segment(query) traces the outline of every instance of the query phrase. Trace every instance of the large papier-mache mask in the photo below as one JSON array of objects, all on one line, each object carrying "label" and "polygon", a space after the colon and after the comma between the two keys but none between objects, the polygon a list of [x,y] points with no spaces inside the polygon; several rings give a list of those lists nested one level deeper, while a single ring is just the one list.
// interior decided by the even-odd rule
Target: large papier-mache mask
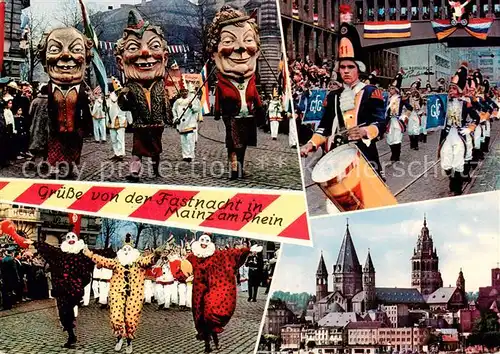
[{"label": "large papier-mache mask", "polygon": [[92,54],[91,50],[93,45],[91,40],[73,27],[55,29],[43,38],[39,46],[39,54],[41,62],[50,78],[52,82],[58,85],[75,85],[81,83],[84,79],[86,68],[90,63],[92,58]]},{"label": "large papier-mache mask", "polygon": [[258,27],[253,16],[246,16],[243,12],[234,9],[228,5],[224,5],[216,15],[208,31],[208,41],[207,50],[211,55],[220,73],[225,76],[235,79],[248,79],[255,73],[257,61],[260,54],[260,40]]},{"label": "large papier-mache mask", "polygon": [[129,14],[127,27],[124,31],[123,36],[117,43],[115,50],[115,54],[118,65],[123,72],[128,80],[140,83],[146,85],[165,76],[165,68],[167,60],[167,44],[164,38],[163,32],[160,27],[150,24],[149,21],[144,21],[139,13],[134,8]]}]

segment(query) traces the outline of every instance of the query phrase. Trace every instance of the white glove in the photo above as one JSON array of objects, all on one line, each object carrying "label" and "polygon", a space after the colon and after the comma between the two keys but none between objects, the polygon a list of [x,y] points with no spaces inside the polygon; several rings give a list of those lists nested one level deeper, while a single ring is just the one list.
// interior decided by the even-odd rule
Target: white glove
[{"label": "white glove", "polygon": [[347,111],[355,108],[355,92],[349,89],[346,89],[341,93],[340,98],[340,107],[341,111],[345,112]]},{"label": "white glove", "polygon": [[466,135],[470,134],[471,132],[472,131],[468,128],[462,128],[461,127],[460,134],[465,136]]}]

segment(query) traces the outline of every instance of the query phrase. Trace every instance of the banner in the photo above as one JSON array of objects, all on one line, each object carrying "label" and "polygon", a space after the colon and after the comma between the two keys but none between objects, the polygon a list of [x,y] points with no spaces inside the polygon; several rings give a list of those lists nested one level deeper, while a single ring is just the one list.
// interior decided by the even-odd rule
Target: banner
[{"label": "banner", "polygon": [[411,37],[411,21],[374,21],[372,22],[366,22],[364,25],[364,38],[371,39],[394,38],[406,38]]},{"label": "banner", "polygon": [[438,40],[441,40],[449,36],[455,32],[458,28],[462,27],[472,36],[478,39],[485,40],[487,39],[488,32],[492,25],[495,19],[491,18],[471,18],[465,26],[458,24],[453,25],[449,20],[437,20],[431,21],[432,26]]},{"label": "banner", "polygon": [[198,90],[201,86],[203,82],[202,79],[201,74],[193,74],[185,73],[187,74],[182,74],[183,81],[184,83],[184,87],[187,88],[188,86],[188,84],[190,84],[194,86],[195,90]]},{"label": "banner", "polygon": [[427,96],[427,123],[426,128],[428,129],[440,127],[444,127],[446,118],[446,114],[447,102],[448,98],[447,94],[434,94]]},{"label": "banner", "polygon": [[303,122],[306,123],[318,122],[322,119],[324,112],[324,108],[323,103],[327,95],[328,91],[325,89],[319,89],[317,90],[311,90],[311,94],[308,96],[302,95],[301,99],[299,103],[299,108],[303,113]]},{"label": "banner", "polygon": [[121,219],[186,229],[218,233],[277,242],[293,243],[308,246],[312,245],[306,213],[306,202],[302,191],[280,191],[255,189],[192,187],[160,185],[142,185],[111,183],[96,185],[92,182],[70,181],[52,181],[29,179],[18,179],[12,180],[0,178],[0,202],[99,217]]}]

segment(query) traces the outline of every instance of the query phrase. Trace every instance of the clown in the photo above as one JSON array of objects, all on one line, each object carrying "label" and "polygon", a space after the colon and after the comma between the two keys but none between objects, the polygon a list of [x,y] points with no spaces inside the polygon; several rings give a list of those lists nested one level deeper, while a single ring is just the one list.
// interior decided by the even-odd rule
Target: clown
[{"label": "clown", "polygon": [[[68,333],[68,341],[62,346],[65,348],[74,348],[77,340],[74,330],[75,326],[75,320],[78,314],[78,304],[82,301],[84,294],[84,289],[90,282],[94,265],[81,251],[86,247],[85,242],[72,232],[68,232],[65,236],[59,248],[50,245],[44,242],[34,242],[28,239],[25,239],[18,235],[12,238],[22,247],[26,247],[26,245],[33,245],[49,265],[51,269],[52,287],[52,296],[56,298],[57,307],[60,321],[64,331]],[[107,253],[110,249],[99,252]]]},{"label": "clown", "polygon": [[39,139],[47,148],[48,162],[51,167],[51,174],[57,177],[60,172],[58,166],[66,165],[68,169],[66,176],[72,175],[74,168],[73,164],[79,165],[83,143],[83,138],[92,131],[92,117],[89,104],[89,99],[82,84],[84,79],[86,69],[91,60],[91,54],[92,42],[75,28],[59,28],[50,32],[41,42],[39,52],[40,59],[50,79],[48,86],[48,114],[49,118],[48,129],[43,130],[41,135],[35,135],[32,139]]},{"label": "clown", "polygon": [[273,94],[273,99],[269,102],[268,115],[270,124],[271,136],[273,140],[277,140],[280,122],[282,121],[282,114],[283,108],[281,102],[277,94]]},{"label": "clown", "polygon": [[218,334],[222,333],[235,311],[237,290],[236,275],[239,269],[245,262],[250,250],[248,246],[237,249],[216,250],[215,244],[211,240],[210,236],[205,234],[192,244],[192,253],[188,255],[187,260],[191,263],[193,270],[193,306],[192,310],[197,333],[197,339],[205,341],[205,353],[211,352],[211,339],[218,350],[219,346]]},{"label": "clown", "polygon": [[110,283],[110,288],[109,297],[111,321],[112,329],[117,339],[115,350],[120,352],[126,338],[127,342],[126,353],[129,354],[133,352],[132,341],[135,337],[135,333],[137,329],[144,299],[144,286],[146,269],[151,267],[157,262],[161,255],[162,248],[157,249],[154,253],[147,256],[141,256],[141,253],[131,245],[131,234],[126,234],[125,244],[117,253],[116,258],[112,259],[100,256],[86,248],[82,251],[91,261],[102,267],[111,269],[113,272]]},{"label": "clown", "polygon": [[215,119],[223,119],[226,129],[226,143],[231,173],[231,179],[236,179],[244,177],[243,169],[245,153],[248,146],[257,146],[257,126],[256,122],[261,121],[260,116],[264,114],[261,99],[257,90],[255,73],[257,62],[260,52],[260,41],[257,24],[254,19],[228,6],[224,5],[216,15],[208,31],[208,43],[207,50],[212,56],[218,70],[217,78],[218,80],[215,93]]},{"label": "clown", "polygon": [[142,157],[148,157],[152,158],[154,174],[158,177],[159,173],[160,154],[162,153],[162,136],[164,129],[164,123],[167,119],[168,104],[164,86],[165,67],[167,59],[167,44],[164,38],[161,28],[144,21],[135,9],[129,12],[128,25],[124,32],[123,36],[117,43],[115,51],[116,60],[120,68],[124,73],[127,81],[124,88],[120,91],[118,102],[121,109],[125,111],[130,111],[133,119],[133,134],[132,160],[130,164],[130,174],[126,179],[137,182],[142,168]]},{"label": "clown", "polygon": [[453,11],[452,13],[453,21],[452,19],[452,24],[456,23],[461,22],[462,18],[462,16],[466,13],[465,8],[470,2],[472,0],[468,0],[463,4],[461,4],[460,0],[456,0],[458,1],[448,1],[448,2],[451,7]]}]

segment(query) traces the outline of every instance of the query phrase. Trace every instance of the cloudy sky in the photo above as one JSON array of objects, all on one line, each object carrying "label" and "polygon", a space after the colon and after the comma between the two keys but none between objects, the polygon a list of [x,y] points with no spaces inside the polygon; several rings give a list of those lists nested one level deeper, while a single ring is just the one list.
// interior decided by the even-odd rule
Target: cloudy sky
[{"label": "cloudy sky", "polygon": [[[500,191],[487,194],[425,202],[375,211],[354,212],[348,215],[338,215],[312,220],[311,226],[315,248],[284,245],[282,255],[274,277],[274,290],[315,293],[315,276],[321,252],[323,252],[329,275],[337,258],[346,227],[346,217],[349,218],[350,230],[360,263],[364,265],[369,248],[376,272],[376,287],[410,287],[411,267],[410,261],[426,213],[428,227],[437,249],[444,286],[454,285],[461,267],[465,277],[467,291],[477,291],[478,287],[490,285],[491,270],[500,260],[499,246],[500,232]],[[332,279],[330,274],[329,281],[330,291]]]}]

